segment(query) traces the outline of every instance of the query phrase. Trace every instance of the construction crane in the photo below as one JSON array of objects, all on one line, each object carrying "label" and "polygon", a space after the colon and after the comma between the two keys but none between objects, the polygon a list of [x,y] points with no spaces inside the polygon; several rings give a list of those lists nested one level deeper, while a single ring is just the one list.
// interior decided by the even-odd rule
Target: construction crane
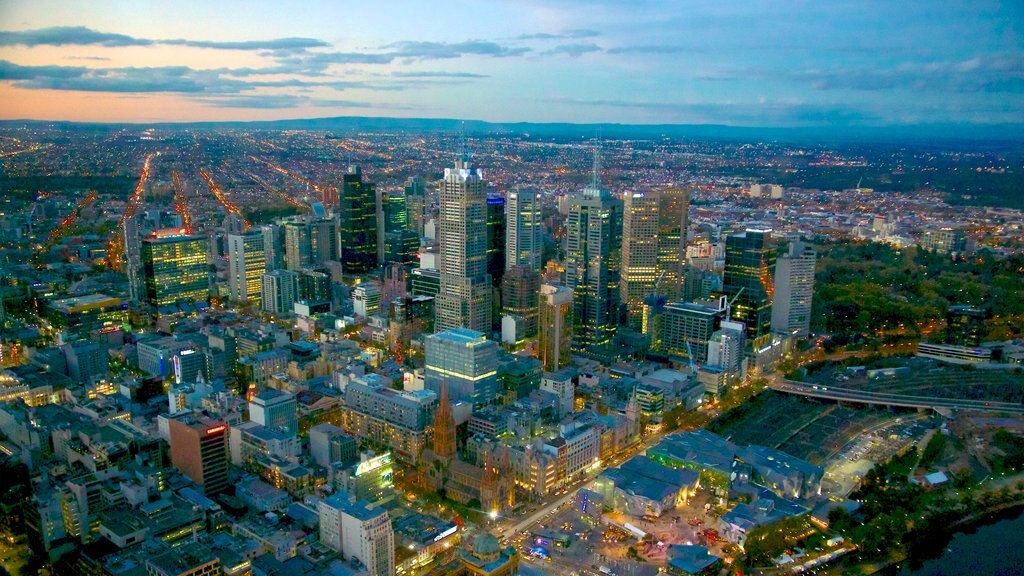
[{"label": "construction crane", "polygon": [[174,191],[174,199],[173,201],[176,212],[181,216],[184,230],[188,234],[193,233],[193,224],[192,215],[188,208],[183,183],[177,170],[172,168],[171,174]]},{"label": "construction crane", "polygon": [[654,332],[654,327],[650,325],[653,318],[663,310],[666,303],[666,298],[658,293],[658,288],[667,272],[663,270],[656,279],[653,285],[652,291],[648,296],[644,298],[643,303],[645,309],[645,313],[643,325],[643,333],[648,334]]},{"label": "construction crane", "polygon": [[107,246],[106,262],[108,267],[114,269],[120,269],[123,261],[125,248],[124,237],[120,232],[124,229],[126,221],[135,216],[141,206],[146,183],[150,175],[150,166],[152,158],[158,156],[161,152],[155,152],[146,156],[138,183],[120,219],[119,224]]},{"label": "construction crane", "polygon": [[49,234],[46,240],[35,252],[33,256],[33,260],[37,267],[41,267],[41,256],[51,249],[64,236],[70,231],[81,215],[84,210],[94,203],[97,198],[97,193],[94,191],[90,191],[80,200],[68,215],[64,217],[61,221]]},{"label": "construction crane", "polygon": [[276,196],[293,206],[302,210],[311,210],[310,206],[286,194],[282,191],[273,187],[253,172],[249,174],[256,182]]},{"label": "construction crane", "polygon": [[743,292],[745,289],[745,287],[741,287],[740,289],[726,305],[726,320],[731,322],[731,313],[732,307],[735,302]]},{"label": "construction crane", "polygon": [[251,224],[244,216],[240,209],[226,197],[221,189],[213,180],[209,172],[201,168],[199,172],[207,184],[211,192],[217,200],[225,209],[229,213],[235,214],[242,219],[244,230],[247,231],[251,228]]}]

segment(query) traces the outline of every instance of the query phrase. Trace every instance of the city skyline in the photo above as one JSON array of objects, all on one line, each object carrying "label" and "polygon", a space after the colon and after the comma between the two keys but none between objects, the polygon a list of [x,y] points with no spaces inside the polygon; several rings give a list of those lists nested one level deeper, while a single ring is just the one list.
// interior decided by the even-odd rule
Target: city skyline
[{"label": "city skyline", "polygon": [[457,117],[491,121],[669,123],[767,127],[890,126],[943,123],[967,125],[1019,123],[1024,111],[1019,96],[1024,87],[1022,11],[1011,3],[941,4],[922,8],[845,2],[821,6],[762,3],[727,8],[711,3],[643,2],[641,7],[612,1],[586,5],[568,0],[554,3],[488,3],[441,8],[416,3],[379,7],[314,3],[301,12],[270,5],[206,4],[139,8],[125,3],[109,3],[84,11],[67,2],[11,2],[0,17],[0,96],[5,102],[3,119],[154,122],[163,121],[260,120],[351,115],[436,118]]}]

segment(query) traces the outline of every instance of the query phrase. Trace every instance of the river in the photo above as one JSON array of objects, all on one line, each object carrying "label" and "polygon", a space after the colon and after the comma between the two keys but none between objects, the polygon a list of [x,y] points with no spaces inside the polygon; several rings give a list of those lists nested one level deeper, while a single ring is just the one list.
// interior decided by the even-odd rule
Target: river
[{"label": "river", "polygon": [[925,559],[913,568],[905,566],[900,570],[889,572],[901,576],[1024,576],[1024,507],[1017,507],[1000,513],[962,532],[955,533],[945,546],[934,551],[940,555]]}]

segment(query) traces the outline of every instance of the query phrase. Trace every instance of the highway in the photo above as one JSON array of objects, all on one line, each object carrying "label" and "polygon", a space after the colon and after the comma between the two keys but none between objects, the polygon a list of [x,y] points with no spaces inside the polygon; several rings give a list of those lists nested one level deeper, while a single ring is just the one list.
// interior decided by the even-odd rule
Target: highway
[{"label": "highway", "polygon": [[769,388],[780,392],[830,400],[913,408],[973,410],[1024,414],[1024,405],[1017,403],[964,399],[941,398],[868,391],[827,385],[822,385],[786,380],[771,379]]}]

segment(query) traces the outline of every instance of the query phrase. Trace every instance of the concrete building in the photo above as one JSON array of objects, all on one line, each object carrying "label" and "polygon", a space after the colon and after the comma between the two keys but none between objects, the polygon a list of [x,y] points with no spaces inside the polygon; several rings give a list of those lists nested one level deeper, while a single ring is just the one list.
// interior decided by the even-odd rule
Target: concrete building
[{"label": "concrete building", "polygon": [[463,328],[487,333],[491,332],[492,296],[492,279],[487,267],[487,186],[481,170],[460,159],[453,168],[446,168],[444,178],[440,185],[440,211],[438,223],[438,238],[440,249],[440,288],[436,303],[436,329],[441,331],[456,328]]},{"label": "concrete building", "polygon": [[332,549],[341,552],[350,560],[356,560],[365,567],[369,576],[392,576],[395,572],[394,535],[390,517],[385,509],[373,506],[366,502],[352,502],[348,494],[338,493],[319,502],[318,507],[321,542]]},{"label": "concrete building", "polygon": [[538,201],[538,192],[532,189],[519,189],[508,192],[507,201],[506,250],[505,266],[506,272],[515,267],[519,267],[537,272],[541,271],[541,263],[543,248],[543,241],[541,225],[541,211]]},{"label": "concrete building", "polygon": [[254,301],[258,306],[262,300],[262,286],[263,276],[266,271],[266,256],[263,233],[255,232],[242,235],[228,235],[228,278],[230,298],[237,302]]},{"label": "concrete building", "polygon": [[294,395],[289,393],[274,389],[268,389],[255,395],[249,402],[249,414],[250,420],[264,426],[292,435],[298,434],[297,402]]},{"label": "concrete building", "polygon": [[363,318],[367,318],[381,313],[382,295],[381,289],[379,284],[375,282],[364,282],[355,286],[352,293],[354,314],[358,317]]},{"label": "concrete building", "polygon": [[690,361],[696,364],[704,364],[708,362],[708,345],[713,335],[720,327],[724,311],[719,308],[695,303],[671,303],[666,305],[659,319],[659,330],[656,348],[658,352],[675,359]]},{"label": "concrete building", "polygon": [[187,413],[169,419],[171,461],[174,468],[201,486],[204,493],[208,495],[221,493],[228,488],[228,437],[228,424],[204,416]]},{"label": "concrete building", "polygon": [[660,194],[656,191],[626,193],[624,198],[622,245],[622,259],[620,287],[620,299],[627,306],[629,324],[635,329],[641,329],[644,315],[644,300],[653,292],[655,283],[659,275],[658,257],[659,253],[659,224]]},{"label": "concrete building", "polygon": [[262,282],[262,302],[263,310],[276,315],[286,315],[292,313],[294,304],[298,299],[298,284],[299,274],[290,270],[274,270],[264,274]]},{"label": "concrete building", "polygon": [[816,251],[813,246],[804,243],[798,239],[792,239],[788,252],[777,260],[774,284],[774,300],[772,304],[772,331],[776,333],[804,337],[809,334],[815,275]]}]

